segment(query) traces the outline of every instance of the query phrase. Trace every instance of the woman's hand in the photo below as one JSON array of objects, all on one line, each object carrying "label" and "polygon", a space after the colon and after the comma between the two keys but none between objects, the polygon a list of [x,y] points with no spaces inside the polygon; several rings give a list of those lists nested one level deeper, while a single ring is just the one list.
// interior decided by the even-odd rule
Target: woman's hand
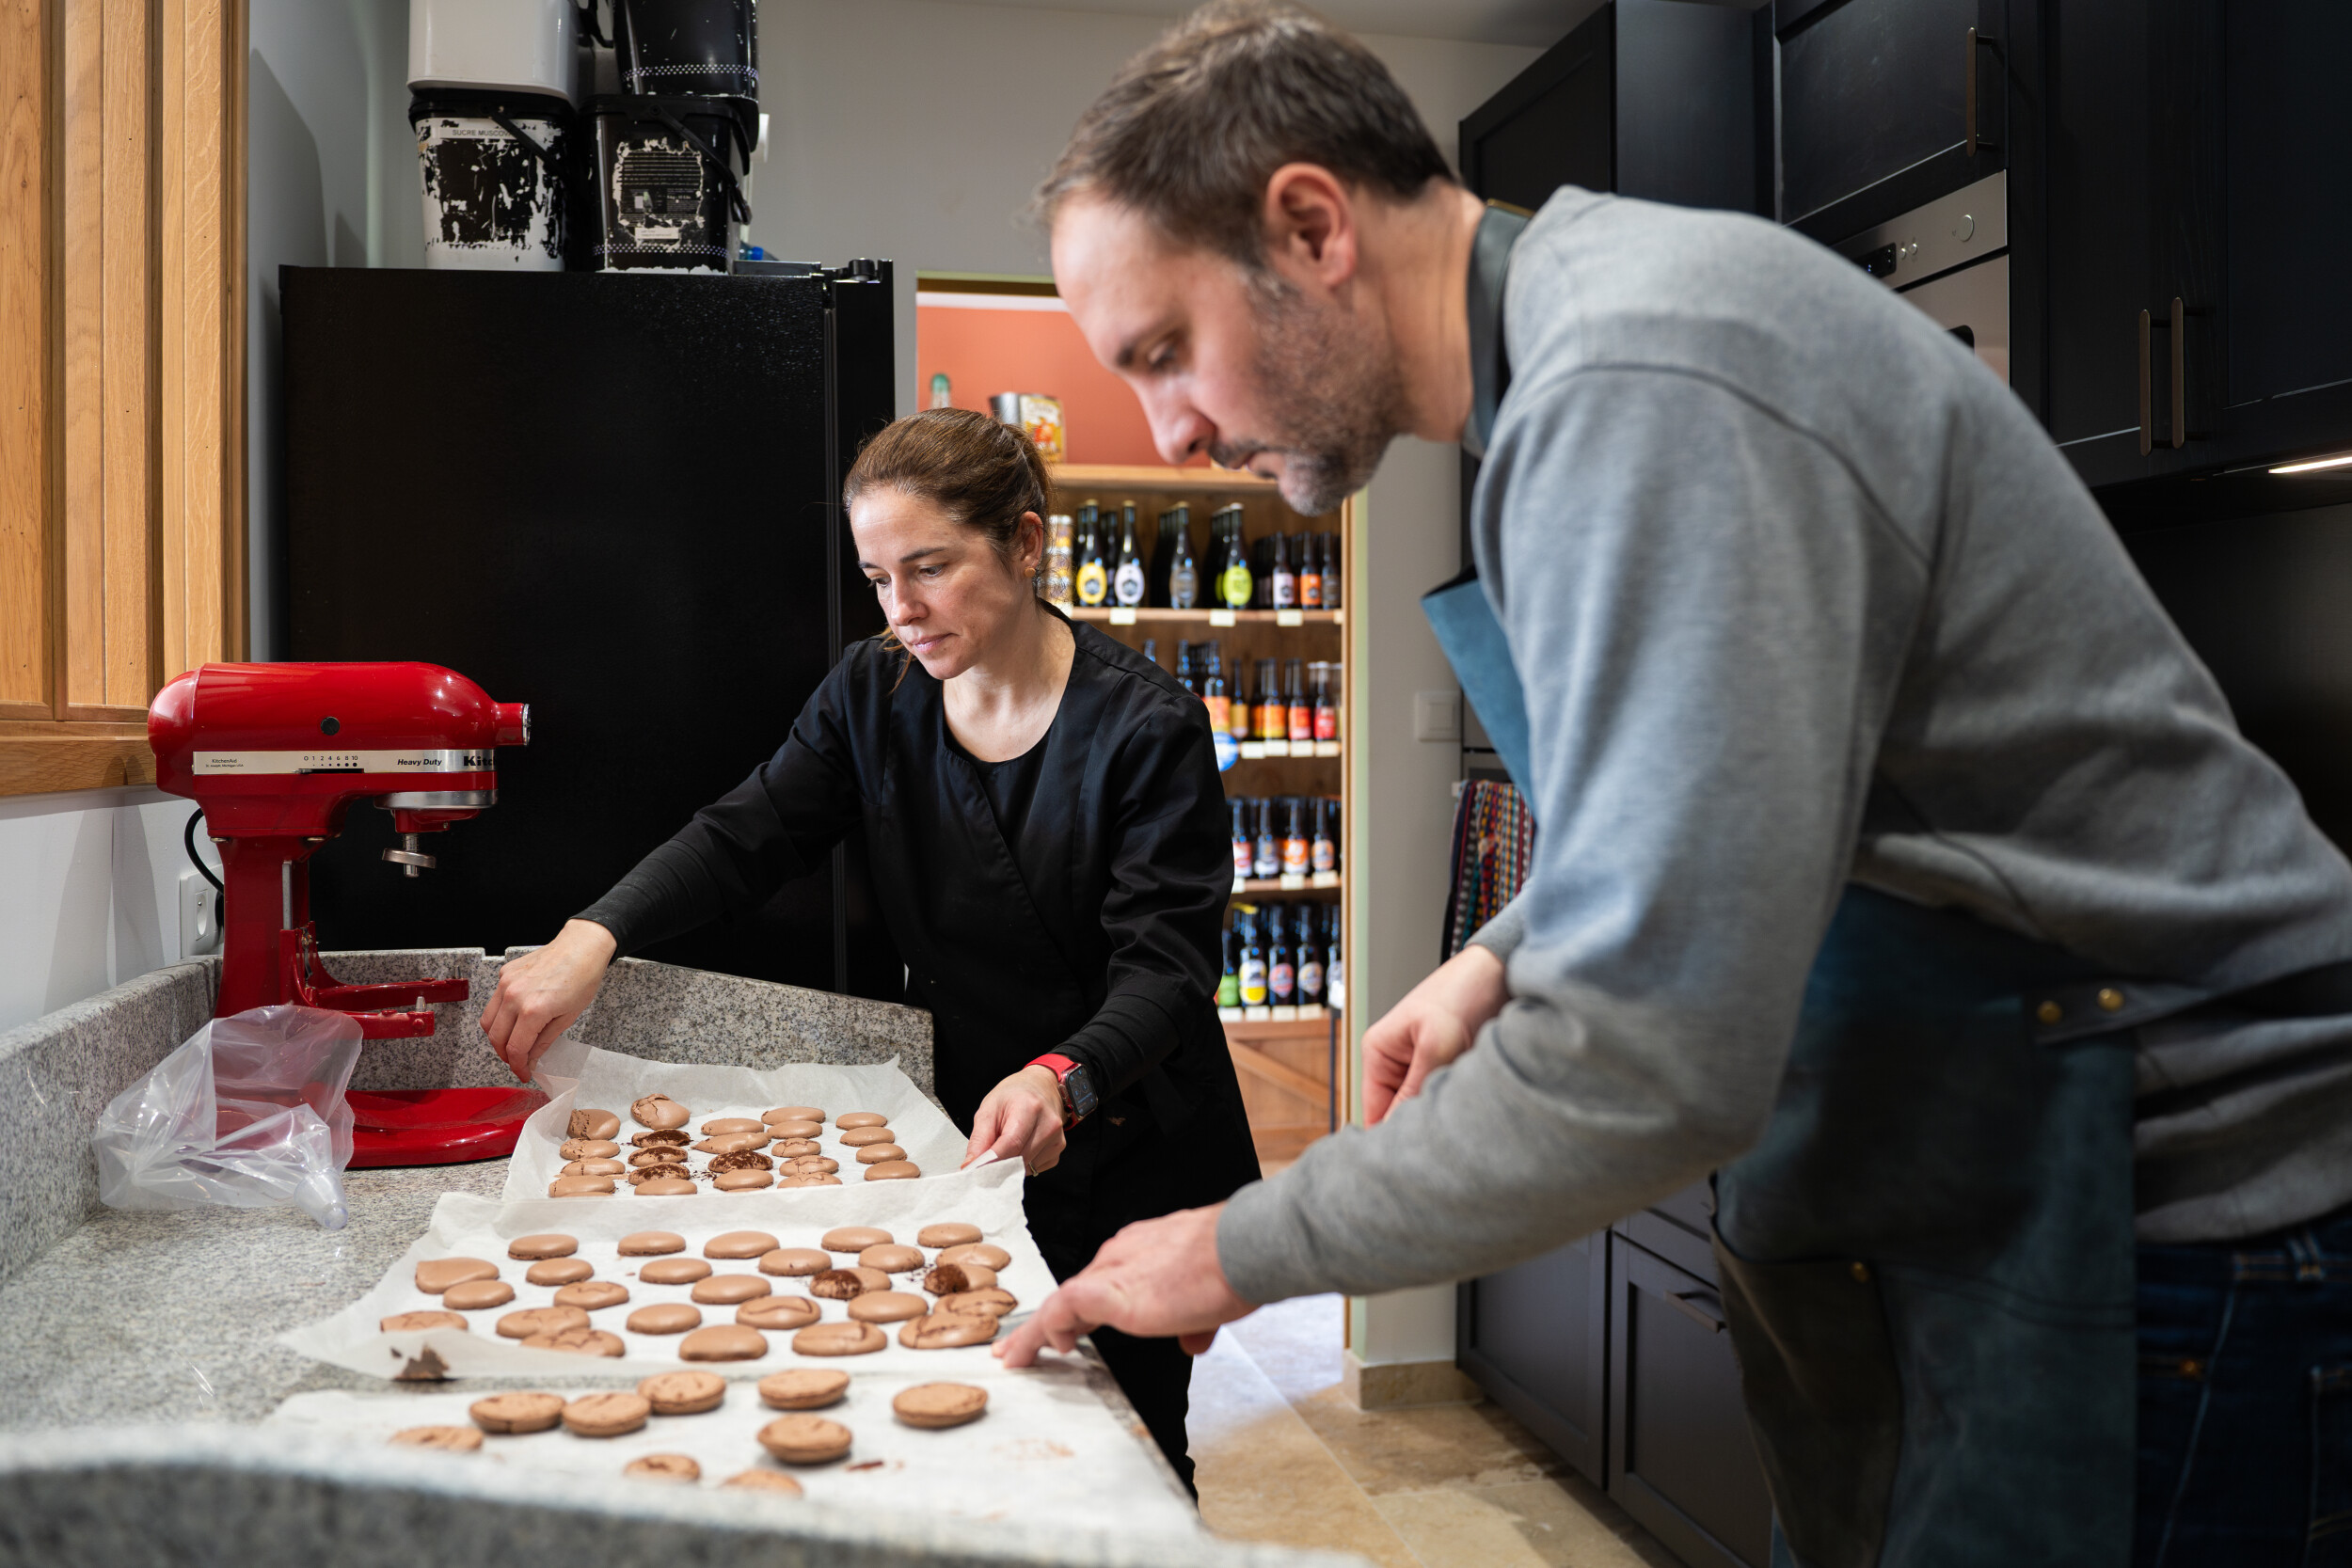
[{"label": "woman's hand", "polygon": [[1067,1145],[1062,1126],[1063,1103],[1059,1082],[1048,1068],[1031,1065],[1002,1080],[985,1098],[978,1108],[963,1165],[968,1166],[985,1154],[993,1153],[999,1158],[1022,1157],[1030,1175],[1040,1174],[1055,1166]]},{"label": "woman's hand", "polygon": [[616,938],[602,925],[576,919],[567,922],[554,941],[539,950],[504,963],[480,1024],[494,1048],[520,1080],[529,1081],[538,1059],[595,1000],[616,950]]},{"label": "woman's hand", "polygon": [[1416,1096],[1429,1074],[1470,1050],[1481,1026],[1500,1012],[1509,998],[1503,963],[1488,949],[1473,944],[1438,967],[1364,1034],[1366,1124],[1379,1123],[1397,1101]]}]

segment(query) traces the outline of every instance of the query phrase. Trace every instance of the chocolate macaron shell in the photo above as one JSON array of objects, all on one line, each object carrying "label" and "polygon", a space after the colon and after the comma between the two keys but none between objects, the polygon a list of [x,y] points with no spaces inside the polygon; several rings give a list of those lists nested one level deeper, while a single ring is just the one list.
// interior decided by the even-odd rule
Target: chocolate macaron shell
[{"label": "chocolate macaron shell", "polygon": [[865,1180],[916,1180],[921,1174],[919,1167],[912,1161],[895,1160],[865,1166]]},{"label": "chocolate macaron shell", "polygon": [[528,1284],[546,1287],[559,1287],[589,1279],[594,1276],[594,1266],[586,1259],[574,1257],[547,1259],[532,1264],[524,1275]]},{"label": "chocolate macaron shell", "polygon": [[514,1299],[513,1287],[499,1279],[475,1279],[453,1285],[440,1294],[445,1307],[464,1311],[481,1310],[504,1305]]},{"label": "chocolate macaron shell", "polygon": [[757,1434],[758,1443],[779,1461],[794,1464],[820,1464],[839,1460],[850,1451],[853,1439],[850,1430],[837,1422],[812,1415],[800,1414],[781,1417],[762,1427]]},{"label": "chocolate macaron shell", "polygon": [[844,1114],[835,1119],[834,1126],[845,1132],[860,1128],[888,1125],[888,1117],[879,1113],[867,1111],[854,1111]]},{"label": "chocolate macaron shell", "polygon": [[997,1320],[992,1317],[950,1312],[940,1312],[906,1322],[899,1331],[899,1344],[911,1349],[925,1350],[955,1348],[986,1343],[996,1336]]},{"label": "chocolate macaron shell", "polygon": [[790,1346],[797,1354],[812,1356],[836,1356],[870,1354],[882,1351],[887,1344],[887,1337],[873,1324],[852,1322],[818,1323],[795,1332]]},{"label": "chocolate macaron shell", "polygon": [[821,1273],[834,1266],[829,1254],[818,1249],[788,1247],[771,1250],[758,1258],[757,1267],[762,1274],[781,1276],[805,1276]]},{"label": "chocolate macaron shell", "polygon": [[629,1142],[638,1148],[664,1148],[680,1150],[691,1141],[689,1134],[679,1129],[648,1129],[633,1134]]},{"label": "chocolate macaron shell", "polygon": [[905,1292],[885,1291],[862,1294],[850,1300],[846,1308],[852,1321],[879,1323],[902,1322],[926,1315],[930,1309],[929,1304],[921,1297]]},{"label": "chocolate macaron shell", "polygon": [[809,1297],[795,1295],[773,1295],[749,1300],[736,1309],[735,1323],[766,1332],[781,1332],[796,1330],[819,1321],[820,1309],[817,1302]]},{"label": "chocolate macaron shell", "polygon": [[575,1328],[587,1328],[591,1323],[585,1310],[570,1306],[550,1306],[546,1307],[527,1308],[506,1314],[497,1322],[496,1330],[501,1337],[520,1339],[542,1334],[553,1334]]},{"label": "chocolate macaron shell", "polygon": [[702,1315],[698,1308],[684,1303],[658,1303],[638,1308],[628,1316],[626,1325],[629,1332],[647,1335],[666,1335],[685,1333],[702,1324]]},{"label": "chocolate macaron shell", "polygon": [[638,1277],[647,1284],[660,1285],[690,1284],[707,1277],[714,1272],[710,1263],[698,1258],[675,1257],[657,1259],[643,1265],[638,1272]]},{"label": "chocolate macaron shell", "polygon": [[562,1233],[537,1233],[513,1238],[508,1244],[508,1258],[518,1260],[532,1260],[568,1258],[577,1252],[579,1244],[576,1237]]},{"label": "chocolate macaron shell", "polygon": [[651,1413],[651,1402],[635,1392],[602,1392],[583,1395],[569,1401],[563,1409],[562,1421],[567,1430],[580,1436],[600,1438],[617,1436],[643,1428]]},{"label": "chocolate macaron shell", "polygon": [[559,1147],[559,1157],[566,1161],[596,1157],[612,1158],[619,1153],[621,1146],[609,1139],[566,1138]]},{"label": "chocolate macaron shell", "polygon": [[682,1360],[717,1362],[759,1359],[768,1353],[766,1336],[757,1330],[739,1323],[725,1323],[707,1326],[689,1334],[679,1345],[677,1354]]},{"label": "chocolate macaron shell", "polygon": [[591,1280],[566,1285],[556,1291],[553,1297],[553,1306],[576,1307],[590,1312],[625,1304],[630,1299],[628,1290],[618,1282]]},{"label": "chocolate macaron shell", "polygon": [[771,1125],[782,1122],[814,1122],[821,1125],[825,1118],[825,1112],[821,1108],[803,1105],[776,1107],[762,1114],[761,1121]]},{"label": "chocolate macaron shell", "polygon": [[813,1143],[821,1138],[823,1128],[819,1122],[784,1121],[768,1124],[768,1132],[779,1143]]},{"label": "chocolate macaron shell", "polygon": [[704,1121],[698,1130],[706,1136],[740,1132],[764,1132],[768,1126],[762,1119],[744,1117],[719,1117]]},{"label": "chocolate macaron shell", "polygon": [[760,1400],[771,1407],[787,1410],[803,1410],[820,1408],[839,1402],[849,1391],[852,1378],[847,1371],[830,1369],[794,1369],[771,1374],[761,1379],[755,1386]]},{"label": "chocolate macaron shell", "polygon": [[616,1191],[614,1180],[611,1176],[570,1175],[560,1177],[549,1183],[548,1192],[549,1197],[568,1197],[611,1196]]},{"label": "chocolate macaron shell", "polygon": [[535,1334],[520,1341],[523,1348],[617,1358],[625,1354],[626,1345],[618,1336],[606,1331],[575,1326],[551,1333]]},{"label": "chocolate macaron shell", "polygon": [[395,1314],[380,1319],[379,1332],[388,1333],[421,1332],[441,1329],[453,1329],[470,1332],[469,1321],[454,1311],[438,1311],[421,1310]]},{"label": "chocolate macaron shell", "polygon": [[994,1270],[1001,1271],[1010,1266],[1010,1254],[1001,1247],[989,1243],[979,1243],[959,1244],[943,1250],[936,1260],[941,1263],[975,1261]]},{"label": "chocolate macaron shell", "polygon": [[895,1133],[885,1125],[877,1124],[844,1131],[839,1140],[845,1147],[859,1148],[873,1145],[896,1143]]},{"label": "chocolate macaron shell", "polygon": [[630,1108],[630,1116],[643,1127],[656,1131],[667,1131],[681,1128],[692,1118],[689,1108],[666,1095],[657,1093],[642,1097],[633,1102]]},{"label": "chocolate macaron shell", "polygon": [[678,1233],[660,1230],[647,1230],[630,1233],[622,1237],[617,1244],[617,1251],[624,1256],[659,1256],[684,1252],[687,1243]]},{"label": "chocolate macaron shell", "polygon": [[636,1392],[647,1399],[655,1415],[669,1416],[702,1414],[716,1408],[724,1401],[726,1381],[715,1373],[694,1370],[657,1373],[639,1382]]},{"label": "chocolate macaron shell", "polygon": [[664,1176],[646,1180],[637,1183],[630,1189],[638,1196],[691,1196],[698,1190],[691,1180],[680,1177]]},{"label": "chocolate macaron shell", "polygon": [[925,1261],[919,1249],[894,1243],[887,1243],[862,1249],[858,1257],[858,1266],[879,1270],[886,1274],[904,1273],[920,1269]]},{"label": "chocolate macaron shell", "polygon": [[937,1430],[966,1424],[985,1414],[989,1396],[984,1389],[968,1385],[937,1383],[914,1386],[901,1391],[893,1399],[893,1412],[903,1424],[921,1429]]},{"label": "chocolate macaron shell", "polygon": [[941,1222],[923,1227],[917,1233],[916,1242],[919,1246],[941,1249],[981,1242],[983,1232],[978,1226],[962,1222]]},{"label": "chocolate macaron shell", "polygon": [[415,1288],[422,1293],[439,1295],[453,1286],[468,1282],[498,1279],[500,1267],[490,1260],[469,1257],[452,1257],[420,1261],[416,1266],[414,1277]]},{"label": "chocolate macaron shell", "polygon": [[857,1148],[856,1159],[859,1164],[869,1166],[905,1161],[906,1151],[899,1145],[888,1143],[877,1143]]},{"label": "chocolate macaron shell", "polygon": [[773,1289],[769,1279],[756,1275],[729,1274],[714,1275],[696,1283],[690,1293],[692,1301],[703,1305],[738,1306],[747,1301],[771,1294]]},{"label": "chocolate macaron shell", "polygon": [[773,1235],[757,1230],[738,1230],[720,1233],[707,1242],[701,1250],[704,1257],[718,1259],[735,1260],[755,1259],[779,1248],[781,1244]]},{"label": "chocolate macaron shell", "polygon": [[571,1112],[567,1124],[567,1136],[574,1138],[607,1141],[612,1140],[620,1130],[620,1119],[616,1114],[602,1109],[581,1108]]},{"label": "chocolate macaron shell", "polygon": [[713,1180],[714,1189],[723,1192],[746,1192],[767,1189],[775,1185],[775,1179],[771,1171],[760,1169],[730,1169],[717,1174]]},{"label": "chocolate macaron shell", "polygon": [[896,1238],[889,1232],[873,1227],[838,1227],[828,1231],[820,1238],[819,1244],[827,1252],[859,1254],[869,1246],[892,1244]]},{"label": "chocolate macaron shell", "polygon": [[552,1393],[517,1391],[494,1394],[473,1402],[468,1411],[473,1422],[485,1432],[501,1434],[525,1433],[551,1429],[560,1421],[565,1400]]},{"label": "chocolate macaron shell", "polygon": [[942,1296],[936,1302],[936,1310],[943,1313],[977,1316],[999,1319],[1017,1309],[1017,1300],[1009,1292],[995,1287],[987,1287]]}]

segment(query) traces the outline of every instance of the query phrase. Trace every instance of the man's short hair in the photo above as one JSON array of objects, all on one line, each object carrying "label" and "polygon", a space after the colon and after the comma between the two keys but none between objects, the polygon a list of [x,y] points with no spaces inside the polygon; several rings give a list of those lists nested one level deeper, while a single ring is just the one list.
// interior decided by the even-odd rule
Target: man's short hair
[{"label": "man's short hair", "polygon": [[1049,229],[1063,202],[1073,197],[1098,198],[1138,212],[1178,244],[1210,248],[1255,269],[1264,264],[1262,205],[1267,182],[1281,166],[1297,161],[1320,166],[1348,183],[1400,201],[1417,198],[1433,179],[1452,183],[1454,178],[1416,109],[1382,62],[1365,45],[1299,7],[1278,0],[1218,0],[1191,14],[1127,65],[1080,119],[1069,145],[1037,193],[1032,211]]}]

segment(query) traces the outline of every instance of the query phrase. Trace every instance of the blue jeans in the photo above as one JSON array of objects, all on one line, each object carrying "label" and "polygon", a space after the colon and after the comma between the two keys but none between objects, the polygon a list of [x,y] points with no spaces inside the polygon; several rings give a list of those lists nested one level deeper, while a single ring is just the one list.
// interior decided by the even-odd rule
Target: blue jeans
[{"label": "blue jeans", "polygon": [[2144,1568],[2352,1568],[2352,1210],[2290,1230],[2230,1243],[2141,1247],[2138,1251],[2139,1384],[2135,1563]]}]

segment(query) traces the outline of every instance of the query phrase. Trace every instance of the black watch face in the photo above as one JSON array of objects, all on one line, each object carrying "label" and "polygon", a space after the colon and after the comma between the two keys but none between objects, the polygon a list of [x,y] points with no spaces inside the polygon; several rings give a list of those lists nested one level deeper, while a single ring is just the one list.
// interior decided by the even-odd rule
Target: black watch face
[{"label": "black watch face", "polygon": [[1099,1101],[1089,1069],[1082,1065],[1073,1068],[1063,1080],[1074,1114],[1081,1118],[1092,1115],[1098,1107]]}]

